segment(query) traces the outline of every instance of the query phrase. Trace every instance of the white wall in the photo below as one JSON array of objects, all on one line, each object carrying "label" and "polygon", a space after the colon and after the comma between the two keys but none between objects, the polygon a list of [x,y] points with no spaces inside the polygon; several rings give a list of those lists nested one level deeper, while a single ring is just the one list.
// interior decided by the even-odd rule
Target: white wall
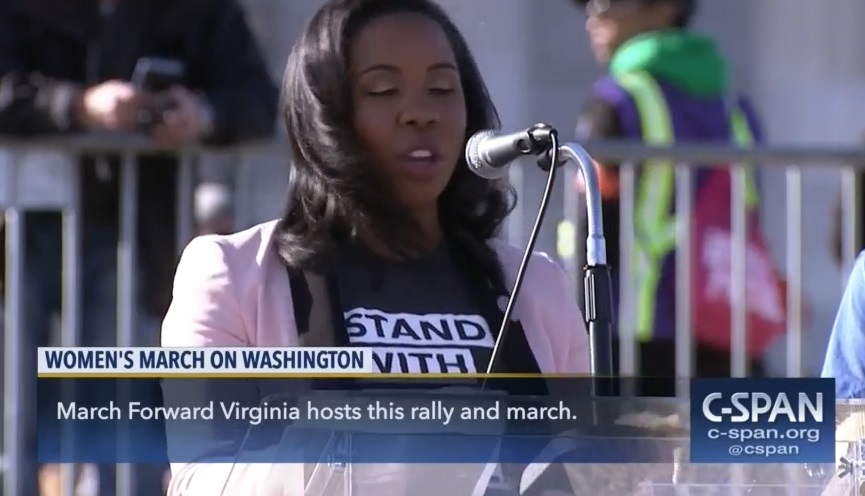
[{"label": "white wall", "polygon": [[[832,0],[830,9],[822,2],[799,0],[703,0],[697,26],[717,37],[731,63],[738,84],[757,101],[772,142],[800,144],[852,144],[865,128],[865,62],[859,49],[865,40],[860,20],[865,19],[865,4],[858,0]],[[583,32],[583,16],[566,0],[442,0],[473,47],[507,129],[519,128],[540,121],[550,123],[567,135],[573,128],[574,118],[591,82],[600,73],[589,53]],[[814,312],[813,324],[806,334],[805,359],[809,373],[819,369],[826,337],[840,293],[842,276],[830,261],[828,246],[830,210],[838,188],[837,170],[814,166],[805,173],[804,258],[803,281]],[[280,78],[284,59],[300,28],[320,3],[316,0],[246,0],[255,29],[262,34],[276,77]],[[259,191],[248,222],[274,217],[283,206],[284,164],[272,160],[256,166],[252,183]],[[767,233],[782,265],[785,259],[785,196],[783,171],[773,170],[766,172],[764,207]],[[531,218],[541,190],[543,177],[529,168],[524,175],[531,184],[522,197]],[[538,248],[554,252],[554,212],[561,211],[561,198],[557,198]],[[783,368],[783,354],[773,362]]]}]

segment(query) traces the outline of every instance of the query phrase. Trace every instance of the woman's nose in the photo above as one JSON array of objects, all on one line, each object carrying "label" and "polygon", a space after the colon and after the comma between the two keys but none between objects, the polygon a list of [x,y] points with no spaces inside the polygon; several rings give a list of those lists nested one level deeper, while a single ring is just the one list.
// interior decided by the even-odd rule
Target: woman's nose
[{"label": "woman's nose", "polygon": [[433,125],[439,121],[440,117],[440,113],[428,98],[415,98],[412,102],[408,103],[402,111],[400,117],[400,124],[408,126],[425,127]]}]

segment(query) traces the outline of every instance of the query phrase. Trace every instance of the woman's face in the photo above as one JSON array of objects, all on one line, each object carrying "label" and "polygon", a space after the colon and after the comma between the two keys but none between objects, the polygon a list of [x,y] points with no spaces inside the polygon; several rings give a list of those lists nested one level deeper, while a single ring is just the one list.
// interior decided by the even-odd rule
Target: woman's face
[{"label": "woman's face", "polygon": [[465,102],[455,55],[441,27],[434,21],[420,14],[400,13],[383,16],[373,20],[359,31],[351,48],[351,84],[354,106],[353,125],[358,136],[371,157],[373,166],[390,181],[401,204],[412,210],[435,208],[439,196],[446,187],[463,152],[467,122]]},{"label": "woman's face", "polygon": [[673,2],[655,2],[650,4],[639,0],[590,0],[586,6],[586,27],[592,49],[598,61],[603,64],[608,64],[612,56],[621,45],[638,34],[671,25],[676,10]]}]

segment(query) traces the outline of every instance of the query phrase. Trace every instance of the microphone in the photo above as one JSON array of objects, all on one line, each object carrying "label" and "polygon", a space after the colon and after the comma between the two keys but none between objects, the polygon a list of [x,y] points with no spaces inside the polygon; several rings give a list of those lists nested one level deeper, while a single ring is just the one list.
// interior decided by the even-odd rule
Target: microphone
[{"label": "microphone", "polygon": [[[584,284],[586,291],[586,307],[584,316],[590,336],[590,360],[596,396],[608,396],[615,391],[615,384],[609,380],[613,374],[611,333],[612,319],[612,287],[610,271],[607,265],[599,182],[593,160],[581,146],[573,143],[560,144],[556,130],[545,124],[537,124],[526,130],[509,134],[502,134],[493,130],[482,130],[469,138],[466,149],[466,159],[469,167],[475,174],[487,179],[497,179],[504,176],[508,165],[520,156],[533,154],[538,156],[537,163],[540,168],[548,172],[547,182],[535,222],[533,226],[505,309],[502,325],[497,336],[486,374],[491,374],[496,368],[496,362],[500,359],[512,312],[553,191],[556,169],[566,162],[574,162],[580,169],[586,184],[586,198],[588,214],[588,233],[586,241],[586,267],[584,271]],[[487,384],[484,378],[482,388]]]},{"label": "microphone", "polygon": [[[547,125],[539,124],[524,131],[503,135],[493,130],[479,131],[468,140],[466,151],[466,160],[469,167],[478,176],[488,179],[498,179],[505,175],[508,165],[522,155],[536,154],[538,167],[547,172],[547,179],[534,224],[532,228],[504,310],[501,326],[497,335],[486,371],[488,376],[498,369],[497,362],[502,359],[512,314],[554,189],[556,170],[567,162],[575,162],[585,179],[588,216],[588,230],[586,242],[586,263],[584,281],[586,297],[586,309],[584,316],[588,329],[590,345],[590,367],[593,378],[592,383],[593,395],[599,397],[615,395],[615,384],[612,380],[611,311],[612,293],[611,276],[606,260],[606,243],[604,237],[599,183],[593,159],[582,147],[574,143],[560,144],[556,130]],[[573,490],[572,474],[561,470],[559,464],[548,464],[542,467],[533,462],[528,474],[523,467],[520,494],[539,494],[541,484],[536,482],[543,472],[550,472],[546,477],[555,481],[552,485]],[[596,426],[604,418],[603,411],[599,412],[597,402],[593,402],[593,415]],[[551,449],[567,451],[572,447],[555,441]],[[559,467],[559,472],[565,472],[554,477],[549,467]],[[486,389],[488,377],[481,381],[481,389]]]},{"label": "microphone", "polygon": [[522,131],[506,134],[493,130],[482,130],[471,136],[466,145],[465,157],[469,167],[474,173],[483,178],[493,180],[504,177],[511,162],[524,155],[538,155],[548,152],[553,143],[552,138],[553,129],[545,124],[538,124]]}]

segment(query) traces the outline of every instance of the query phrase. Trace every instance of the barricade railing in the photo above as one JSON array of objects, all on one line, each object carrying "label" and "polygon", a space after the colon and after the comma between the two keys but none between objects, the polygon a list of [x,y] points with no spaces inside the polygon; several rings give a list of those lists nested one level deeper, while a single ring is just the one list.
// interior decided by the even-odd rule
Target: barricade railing
[{"label": "barricade railing", "polygon": [[[82,154],[109,154],[121,156],[120,200],[117,272],[117,345],[133,345],[137,309],[135,303],[137,191],[136,154],[153,151],[145,139],[95,136],[78,136],[35,140],[0,139],[0,203],[6,240],[5,322],[3,364],[4,404],[3,444],[4,494],[21,494],[25,458],[21,418],[32,413],[17,408],[32,394],[33,370],[26,367],[24,343],[23,286],[25,279],[24,212],[31,210],[59,211],[63,217],[61,321],[59,326],[61,346],[80,345],[81,285],[88,275],[81,272],[81,212],[79,204],[77,155]],[[690,211],[694,200],[689,194],[694,164],[734,164],[731,261],[733,294],[740,298],[734,309],[731,356],[733,376],[744,376],[747,370],[745,310],[745,204],[744,177],[747,166],[786,168],[787,332],[786,376],[802,376],[802,168],[806,166],[842,166],[843,259],[851,263],[862,238],[860,199],[856,170],[865,167],[865,148],[774,146],[740,149],[719,145],[678,145],[668,148],[625,142],[597,142],[584,145],[598,162],[620,164],[621,235],[619,251],[629,254],[634,242],[634,195],[639,163],[650,158],[676,162],[676,212]],[[690,324],[691,301],[690,222],[677,224],[676,376],[691,377],[693,370],[693,351]],[[572,187],[578,170],[569,167],[565,172],[563,211],[559,216],[547,215],[551,222],[558,221],[558,251],[574,291],[581,283],[583,245],[578,228],[583,203]],[[635,299],[630,285],[631,257],[622,257],[619,320],[621,374],[632,375],[638,370],[636,348],[634,315]],[[178,253],[192,237],[192,197],[195,160],[212,149],[192,147],[178,152],[177,225]],[[60,193],[35,195],[21,188],[25,159],[33,153],[53,152],[67,158],[56,170],[67,187]],[[249,204],[247,159],[264,155],[285,162],[289,156],[288,146],[280,142],[257,142],[217,150],[237,157],[238,209]],[[506,223],[507,237],[518,244],[525,238],[525,209],[533,210],[536,206],[522,201]],[[133,475],[129,466],[118,466],[118,495],[130,495]],[[510,179],[520,193],[526,190],[529,171],[514,167]],[[74,483],[73,469],[63,471],[64,494],[70,494]],[[745,487],[741,470],[735,470],[731,481]]]},{"label": "barricade railing", "polygon": [[[695,166],[713,166],[727,163],[733,170],[731,213],[733,218],[731,261],[733,298],[746,295],[745,258],[746,234],[745,175],[747,167],[783,167],[786,171],[786,265],[788,312],[788,344],[786,375],[795,378],[803,373],[801,357],[802,307],[802,286],[801,275],[803,267],[802,244],[803,221],[802,214],[802,170],[806,167],[844,167],[841,192],[842,218],[842,258],[848,266],[855,258],[862,239],[860,202],[861,198],[857,171],[865,167],[865,148],[766,147],[749,149],[733,148],[722,145],[678,145],[668,148],[651,147],[632,143],[588,143],[585,147],[597,162],[620,165],[620,253],[630,254],[634,244],[634,210],[638,163],[647,159],[672,161],[676,164],[675,208],[677,212],[691,212],[693,208],[693,179]],[[691,222],[677,222],[676,311],[687,312],[691,307]],[[742,376],[746,373],[745,304],[741,300],[734,308],[731,355],[733,376]],[[619,333],[623,336],[634,336],[632,289],[628,283],[631,270],[629,256],[622,256],[620,272],[622,280]],[[684,313],[676,317],[678,346],[677,368],[679,377],[691,377],[690,315]],[[581,284],[579,250],[571,250],[572,256],[566,263],[573,281]],[[633,356],[627,345],[622,350],[622,375],[633,375],[635,362],[626,356]],[[578,210],[567,205],[562,217],[566,221],[578,226]],[[576,233],[577,229],[566,229],[559,232]],[[565,188],[569,188],[573,181],[565,181]],[[577,171],[568,171],[572,177]],[[576,246],[583,244],[577,239]]]},{"label": "barricade railing", "polygon": [[[26,429],[22,429],[24,420],[35,418],[35,413],[21,408],[35,393],[34,363],[23,358],[35,353],[25,342],[24,284],[28,276],[25,272],[25,212],[59,212],[62,219],[62,244],[59,248],[62,260],[60,318],[57,335],[62,346],[81,345],[82,315],[82,287],[89,275],[82,272],[82,213],[79,200],[79,155],[119,157],[119,202],[117,242],[116,345],[135,346],[139,316],[136,289],[138,263],[137,242],[138,194],[137,157],[139,153],[155,151],[147,140],[137,137],[76,136],[34,140],[0,139],[0,223],[5,239],[5,290],[0,305],[5,317],[0,323],[0,329],[4,329],[3,346],[4,421],[3,426],[3,478],[4,494],[21,494],[33,472],[25,473],[23,461],[34,456],[24,444]],[[193,192],[196,166],[206,154],[233,155],[236,163],[234,185],[241,189],[235,207],[241,209],[248,204],[248,159],[268,153],[283,153],[287,151],[283,144],[267,142],[215,149],[192,147],[177,152],[176,223],[177,255],[193,236]],[[135,475],[129,465],[117,465],[118,495],[128,495]],[[75,484],[74,467],[63,467],[61,478],[64,494],[70,494]],[[235,220],[246,217],[235,212]]]},{"label": "barricade railing", "polygon": [[[619,164],[620,244],[618,331],[620,339],[620,374],[627,376],[639,375],[638,353],[636,290],[632,284],[633,260],[632,256],[635,240],[635,195],[640,164],[647,160],[666,160],[676,164],[674,209],[677,213],[686,212],[690,215],[676,215],[675,274],[675,376],[682,378],[693,377],[695,368],[692,320],[693,274],[692,213],[694,209],[695,166],[709,167],[724,163],[732,172],[730,260],[732,315],[730,360],[732,377],[746,377],[748,372],[747,331],[746,251],[747,247],[746,172],[749,167],[784,167],[786,176],[786,267],[781,271],[786,278],[786,377],[800,377],[804,374],[802,348],[803,326],[803,251],[802,168],[816,166],[844,166],[842,185],[842,255],[845,265],[852,263],[862,239],[861,194],[857,171],[865,166],[865,148],[839,149],[835,148],[775,147],[746,149],[717,145],[678,145],[668,148],[657,148],[631,143],[588,143],[585,147],[598,163]],[[566,201],[558,243],[559,247],[582,246],[578,226],[580,211],[573,207],[584,203],[579,201]],[[746,480],[745,465],[730,465],[729,485],[723,493],[733,496],[748,494],[755,480]],[[559,250],[574,290],[582,281],[580,271],[583,262],[580,249]],[[808,494],[801,466],[784,466],[787,476],[786,495]],[[686,381],[677,381],[679,397],[687,397]],[[576,172],[572,170],[565,181],[565,188],[572,187]],[[562,240],[562,236],[577,236],[572,240]],[[684,484],[678,487],[680,493],[687,489]]]}]

